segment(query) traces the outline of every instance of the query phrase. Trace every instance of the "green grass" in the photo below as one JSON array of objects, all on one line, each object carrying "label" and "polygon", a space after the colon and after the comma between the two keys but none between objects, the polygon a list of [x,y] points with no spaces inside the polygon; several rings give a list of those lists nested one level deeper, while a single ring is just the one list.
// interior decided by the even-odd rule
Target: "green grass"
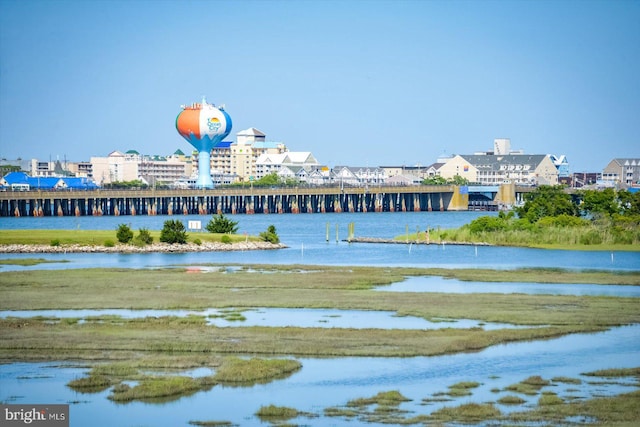
[{"label": "green grass", "polygon": [[[70,245],[74,244],[92,246],[103,246],[106,240],[117,241],[116,236],[116,230],[61,230],[36,229],[32,230],[3,230],[0,234],[0,245],[22,244],[27,245],[43,245],[50,246],[52,241],[57,240],[60,245]],[[227,236],[231,239],[231,243],[238,242],[243,242],[248,239],[250,241],[260,241],[260,238],[256,236],[246,236],[238,234],[232,235],[217,233],[200,232],[196,233],[188,232],[188,242],[192,242],[196,239],[206,242],[214,243],[222,241],[223,236]],[[149,230],[150,234],[153,238],[153,242],[160,242],[160,230]],[[139,230],[132,230],[136,236]]]}]

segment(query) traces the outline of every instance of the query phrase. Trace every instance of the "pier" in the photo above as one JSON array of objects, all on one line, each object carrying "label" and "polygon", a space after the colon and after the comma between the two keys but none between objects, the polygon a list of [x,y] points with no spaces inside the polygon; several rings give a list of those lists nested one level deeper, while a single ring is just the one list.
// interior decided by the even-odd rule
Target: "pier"
[{"label": "pier", "polygon": [[[432,186],[392,186],[344,188],[336,187],[232,188],[165,190],[148,189],[142,190],[47,191],[8,191],[0,193],[0,217],[23,216],[36,217],[40,216],[167,215],[254,214],[352,212],[460,211],[469,209],[469,188],[451,185]],[[509,199],[515,199],[515,189],[504,191],[496,185],[496,195],[511,193]],[[488,200],[485,204],[493,206],[502,200]]]}]

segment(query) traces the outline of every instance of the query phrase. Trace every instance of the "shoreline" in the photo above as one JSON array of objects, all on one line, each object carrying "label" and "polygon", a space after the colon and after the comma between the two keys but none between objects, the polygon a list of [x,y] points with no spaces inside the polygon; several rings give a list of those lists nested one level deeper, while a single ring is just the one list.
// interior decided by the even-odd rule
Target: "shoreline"
[{"label": "shoreline", "polygon": [[267,242],[240,242],[227,244],[216,242],[204,242],[199,245],[193,243],[177,244],[156,243],[140,247],[132,245],[117,244],[112,247],[97,245],[84,245],[76,244],[55,246],[47,245],[18,244],[6,245],[0,245],[0,253],[30,253],[34,254],[49,253],[165,253],[209,252],[241,251],[258,250],[274,250],[288,247],[282,243],[275,244]]},{"label": "shoreline", "polygon": [[430,245],[448,245],[471,246],[495,246],[485,242],[466,242],[444,241],[428,241],[411,239],[407,240],[399,240],[392,238],[359,237],[353,237],[344,241],[351,243],[372,243],[395,244],[407,244]]}]

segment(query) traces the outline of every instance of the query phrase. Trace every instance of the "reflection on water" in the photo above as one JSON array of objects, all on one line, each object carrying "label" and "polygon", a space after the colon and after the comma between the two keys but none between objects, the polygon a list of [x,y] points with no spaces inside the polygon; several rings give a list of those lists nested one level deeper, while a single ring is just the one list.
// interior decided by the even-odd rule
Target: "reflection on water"
[{"label": "reflection on water", "polygon": [[[226,420],[242,426],[265,426],[253,415],[261,406],[271,404],[290,407],[317,414],[319,418],[303,418],[298,423],[311,426],[345,425],[346,419],[323,417],[323,408],[343,405],[352,399],[372,396],[381,391],[397,390],[412,400],[400,407],[418,414],[429,413],[443,406],[454,406],[470,402],[494,402],[504,395],[514,394],[503,389],[537,374],[548,380],[559,377],[577,378],[581,384],[568,384],[557,380],[543,390],[556,392],[560,397],[573,396],[580,400],[597,395],[608,395],[631,391],[639,386],[635,379],[611,382],[585,377],[582,373],[613,367],[635,367],[640,359],[640,325],[616,328],[604,333],[574,335],[546,341],[498,345],[480,352],[433,357],[397,358],[357,358],[301,359],[303,368],[287,379],[249,387],[218,387],[162,405],[134,402],[121,406],[108,400],[109,390],[95,394],[77,393],[65,386],[70,380],[83,376],[89,370],[75,367],[61,367],[48,363],[16,363],[0,365],[0,401],[8,403],[72,403],[70,412],[71,426],[136,426],[143,425],[166,426],[187,426],[190,420]],[[422,403],[422,399],[428,399],[461,381],[476,381],[482,385],[472,390],[472,395],[446,402]],[[347,425],[354,426],[372,425],[352,419]],[[534,405],[539,396],[522,396]],[[499,405],[500,411],[509,412],[509,407]]]},{"label": "reflection on water", "polygon": [[432,329],[455,328],[478,328],[489,330],[527,327],[501,323],[484,322],[468,319],[441,319],[437,321],[429,321],[415,316],[397,316],[395,312],[384,311],[322,309],[272,308],[261,308],[259,309],[224,310],[212,309],[199,311],[187,310],[145,310],[111,309],[98,310],[94,309],[66,310],[30,310],[0,311],[0,318],[16,317],[21,318],[43,318],[52,322],[61,319],[79,319],[79,324],[89,321],[100,322],[104,320],[114,321],[113,316],[124,319],[172,316],[178,317],[201,316],[206,319],[207,324],[219,327],[240,327],[255,326],[278,327],[380,329]]},{"label": "reflection on water", "polygon": [[535,294],[560,295],[595,296],[640,297],[640,286],[579,284],[557,284],[510,282],[482,282],[464,281],[434,276],[411,276],[401,282],[397,282],[387,286],[379,286],[375,290],[391,292],[431,292],[464,294],[468,293]]}]

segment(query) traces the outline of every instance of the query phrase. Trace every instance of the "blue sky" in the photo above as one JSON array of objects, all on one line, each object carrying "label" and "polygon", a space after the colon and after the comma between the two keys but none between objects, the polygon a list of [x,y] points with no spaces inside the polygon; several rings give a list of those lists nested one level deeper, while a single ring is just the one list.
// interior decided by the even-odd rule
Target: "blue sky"
[{"label": "blue sky", "polygon": [[492,148],[494,138],[510,138],[512,148],[535,154],[567,155],[572,171],[599,171],[614,157],[640,157],[640,1],[241,1],[126,1],[0,0],[0,157],[83,160],[133,148],[144,154],[169,154],[178,149],[188,152],[193,148],[177,134],[174,123],[181,105],[199,101],[204,94],[211,103],[224,104],[234,123],[229,140],[239,131],[253,126],[265,132],[269,140],[284,142],[291,151],[311,151],[322,164],[363,166],[432,164],[442,154],[467,154]]}]

